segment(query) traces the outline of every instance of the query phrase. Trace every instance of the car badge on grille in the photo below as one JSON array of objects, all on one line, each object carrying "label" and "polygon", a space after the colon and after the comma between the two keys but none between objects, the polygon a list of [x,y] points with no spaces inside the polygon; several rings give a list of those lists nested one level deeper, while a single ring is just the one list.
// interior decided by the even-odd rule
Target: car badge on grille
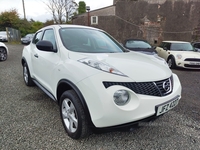
[{"label": "car badge on grille", "polygon": [[164,83],[163,81],[163,88],[165,91],[166,92],[170,91],[171,87],[171,86],[169,81],[165,81]]}]

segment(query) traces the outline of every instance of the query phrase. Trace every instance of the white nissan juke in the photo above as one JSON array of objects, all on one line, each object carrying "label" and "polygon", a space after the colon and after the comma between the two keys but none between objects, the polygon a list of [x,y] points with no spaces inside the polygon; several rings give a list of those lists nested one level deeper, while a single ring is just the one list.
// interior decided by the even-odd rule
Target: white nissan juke
[{"label": "white nissan juke", "polygon": [[53,25],[41,29],[37,31],[29,46],[24,47],[22,55],[23,77],[27,86],[37,85],[60,106],[60,114],[62,122],[66,131],[71,138],[76,139],[86,137],[94,129],[100,129],[121,127],[134,124],[147,119],[155,118],[165,113],[177,105],[181,97],[181,84],[176,74],[172,73],[167,64],[164,60],[156,55],[148,55],[130,51],[125,49],[113,38],[109,34],[102,30],[90,27],[73,25]]}]

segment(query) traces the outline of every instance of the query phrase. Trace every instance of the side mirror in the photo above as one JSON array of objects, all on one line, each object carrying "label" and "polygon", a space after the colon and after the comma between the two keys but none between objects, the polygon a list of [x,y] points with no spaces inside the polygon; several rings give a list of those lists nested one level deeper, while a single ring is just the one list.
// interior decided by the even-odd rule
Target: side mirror
[{"label": "side mirror", "polygon": [[53,44],[49,41],[44,40],[37,42],[36,45],[37,48],[42,51],[52,52],[56,52],[58,51],[54,49],[53,46]]}]

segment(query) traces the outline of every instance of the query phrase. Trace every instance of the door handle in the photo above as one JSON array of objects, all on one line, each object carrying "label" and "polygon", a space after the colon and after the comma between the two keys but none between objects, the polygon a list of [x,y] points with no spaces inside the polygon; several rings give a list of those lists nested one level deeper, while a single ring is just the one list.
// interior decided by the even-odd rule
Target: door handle
[{"label": "door handle", "polygon": [[34,54],[34,57],[38,58],[38,54]]}]

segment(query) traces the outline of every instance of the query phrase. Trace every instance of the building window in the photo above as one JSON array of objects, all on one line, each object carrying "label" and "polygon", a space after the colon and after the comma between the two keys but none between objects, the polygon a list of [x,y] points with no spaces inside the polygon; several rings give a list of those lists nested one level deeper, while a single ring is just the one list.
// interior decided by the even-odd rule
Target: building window
[{"label": "building window", "polygon": [[98,16],[91,16],[91,24],[98,24]]}]

